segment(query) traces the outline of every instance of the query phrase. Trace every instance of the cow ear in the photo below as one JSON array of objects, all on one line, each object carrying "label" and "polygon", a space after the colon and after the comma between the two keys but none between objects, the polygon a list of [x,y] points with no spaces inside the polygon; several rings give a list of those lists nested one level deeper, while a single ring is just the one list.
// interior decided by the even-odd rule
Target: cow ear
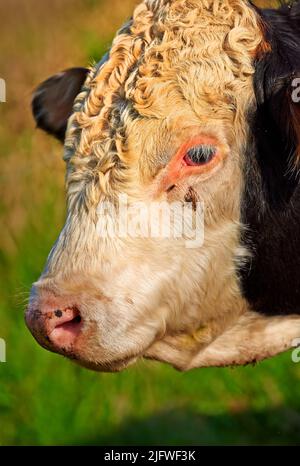
[{"label": "cow ear", "polygon": [[285,6],[279,10],[265,10],[261,12],[266,36],[265,38],[269,45],[268,51],[257,59],[254,83],[258,110],[261,114],[261,125],[266,138],[268,134],[272,137],[281,141],[284,152],[289,157],[294,154],[294,162],[299,165],[300,161],[300,58],[298,50],[300,43],[300,35],[294,30],[295,18],[299,21],[300,9],[300,1],[292,7]]},{"label": "cow ear", "polygon": [[72,68],[55,75],[40,84],[34,93],[32,101],[32,112],[38,127],[52,135],[62,142],[64,141],[68,120],[72,113],[74,101],[81,89],[87,77],[89,70],[85,68]]}]

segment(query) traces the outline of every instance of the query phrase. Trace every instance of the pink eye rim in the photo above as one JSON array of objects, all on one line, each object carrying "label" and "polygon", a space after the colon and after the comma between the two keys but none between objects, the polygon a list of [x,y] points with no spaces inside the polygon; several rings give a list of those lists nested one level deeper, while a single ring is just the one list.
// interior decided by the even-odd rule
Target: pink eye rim
[{"label": "pink eye rim", "polygon": [[[166,193],[170,192],[172,187],[176,186],[190,176],[199,176],[207,178],[219,167],[221,167],[230,152],[229,146],[217,137],[210,134],[203,134],[203,133],[191,137],[178,147],[177,151],[173,157],[163,170],[161,176],[158,186],[157,193],[167,192]],[[214,148],[213,152],[209,158],[205,163],[195,164],[187,155],[190,150],[199,146],[210,146]]]}]

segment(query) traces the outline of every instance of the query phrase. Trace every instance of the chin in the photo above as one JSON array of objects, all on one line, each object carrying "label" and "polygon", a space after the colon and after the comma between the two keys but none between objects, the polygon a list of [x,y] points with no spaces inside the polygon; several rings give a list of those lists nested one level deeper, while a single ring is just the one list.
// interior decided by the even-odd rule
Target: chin
[{"label": "chin", "polygon": [[130,357],[119,359],[109,362],[104,362],[106,363],[101,362],[82,360],[74,356],[73,361],[80,366],[95,372],[113,373],[117,373],[121,372],[125,370],[136,363],[139,358],[137,357]]}]

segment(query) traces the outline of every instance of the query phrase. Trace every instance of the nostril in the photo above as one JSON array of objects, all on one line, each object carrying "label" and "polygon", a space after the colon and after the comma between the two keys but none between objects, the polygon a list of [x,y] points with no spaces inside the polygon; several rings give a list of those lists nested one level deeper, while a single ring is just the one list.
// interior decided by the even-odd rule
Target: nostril
[{"label": "nostril", "polygon": [[73,319],[74,323],[81,323],[82,320],[80,315],[77,316]]},{"label": "nostril", "polygon": [[82,319],[77,309],[67,309],[63,311],[58,309],[54,313],[57,319],[54,327],[49,336],[50,341],[58,347],[64,347],[66,348],[72,346],[75,340],[80,333],[82,328]]},{"label": "nostril", "polygon": [[50,342],[52,349],[54,345],[56,350],[62,349],[67,350],[73,348],[77,339],[82,332],[84,322],[77,307],[60,307],[55,307],[50,310],[50,306],[43,305],[38,309],[33,307],[27,310],[25,318],[28,327],[37,340],[43,345],[48,347]]},{"label": "nostril", "polygon": [[58,325],[54,328],[56,329],[61,328],[72,328],[72,326],[75,326],[81,323],[82,320],[80,315],[76,315],[72,320],[64,321],[63,323],[59,323],[58,321]]},{"label": "nostril", "polygon": [[[54,315],[59,319],[63,317],[64,313],[65,312],[69,312],[71,311],[72,315],[71,314],[71,318],[74,314],[75,312],[75,317],[69,321],[76,323],[80,323],[81,321],[81,317],[78,311],[72,309],[72,310],[65,310],[67,311],[58,310],[54,311]],[[58,323],[58,327],[60,324],[61,323]],[[67,319],[68,321],[68,316]]]}]

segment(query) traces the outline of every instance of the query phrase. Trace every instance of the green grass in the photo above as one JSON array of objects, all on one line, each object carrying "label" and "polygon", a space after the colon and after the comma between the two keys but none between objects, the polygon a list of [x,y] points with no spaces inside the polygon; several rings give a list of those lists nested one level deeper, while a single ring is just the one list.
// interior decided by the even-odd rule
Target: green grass
[{"label": "green grass", "polygon": [[[157,363],[143,362],[121,374],[100,374],[89,372],[56,355],[48,353],[36,344],[24,325],[23,315],[26,297],[33,281],[37,279],[44,265],[46,257],[63,223],[64,218],[63,165],[60,161],[61,148],[34,130],[29,111],[30,92],[36,83],[48,74],[65,67],[70,56],[69,65],[84,65],[107,47],[108,39],[116,27],[130,12],[131,6],[123,2],[122,20],[115,17],[112,29],[104,32],[98,26],[104,6],[107,14],[111,7],[108,1],[74,0],[82,9],[66,16],[66,24],[75,24],[71,16],[80,16],[80,24],[76,23],[75,34],[72,28],[66,28],[60,14],[61,2],[54,2],[54,13],[45,1],[47,23],[38,22],[40,12],[30,9],[30,18],[21,13],[18,21],[14,9],[5,8],[6,20],[2,28],[2,36],[13,35],[19,20],[17,37],[28,37],[27,42],[10,39],[7,43],[15,43],[16,50],[0,48],[0,69],[12,78],[8,80],[8,104],[0,104],[0,153],[2,168],[0,175],[1,190],[0,203],[1,232],[0,237],[0,338],[5,338],[7,345],[7,363],[0,363],[0,445],[85,445],[144,444],[153,445],[174,444],[300,444],[300,365],[291,363],[291,355],[287,354],[253,367],[234,369],[218,369],[196,370],[187,374],[178,373],[171,368]],[[56,39],[61,42],[59,59],[52,41],[54,26]],[[104,40],[97,47],[99,30]],[[92,17],[87,16],[90,8],[94,9]],[[36,60],[30,58],[33,52]]]}]

